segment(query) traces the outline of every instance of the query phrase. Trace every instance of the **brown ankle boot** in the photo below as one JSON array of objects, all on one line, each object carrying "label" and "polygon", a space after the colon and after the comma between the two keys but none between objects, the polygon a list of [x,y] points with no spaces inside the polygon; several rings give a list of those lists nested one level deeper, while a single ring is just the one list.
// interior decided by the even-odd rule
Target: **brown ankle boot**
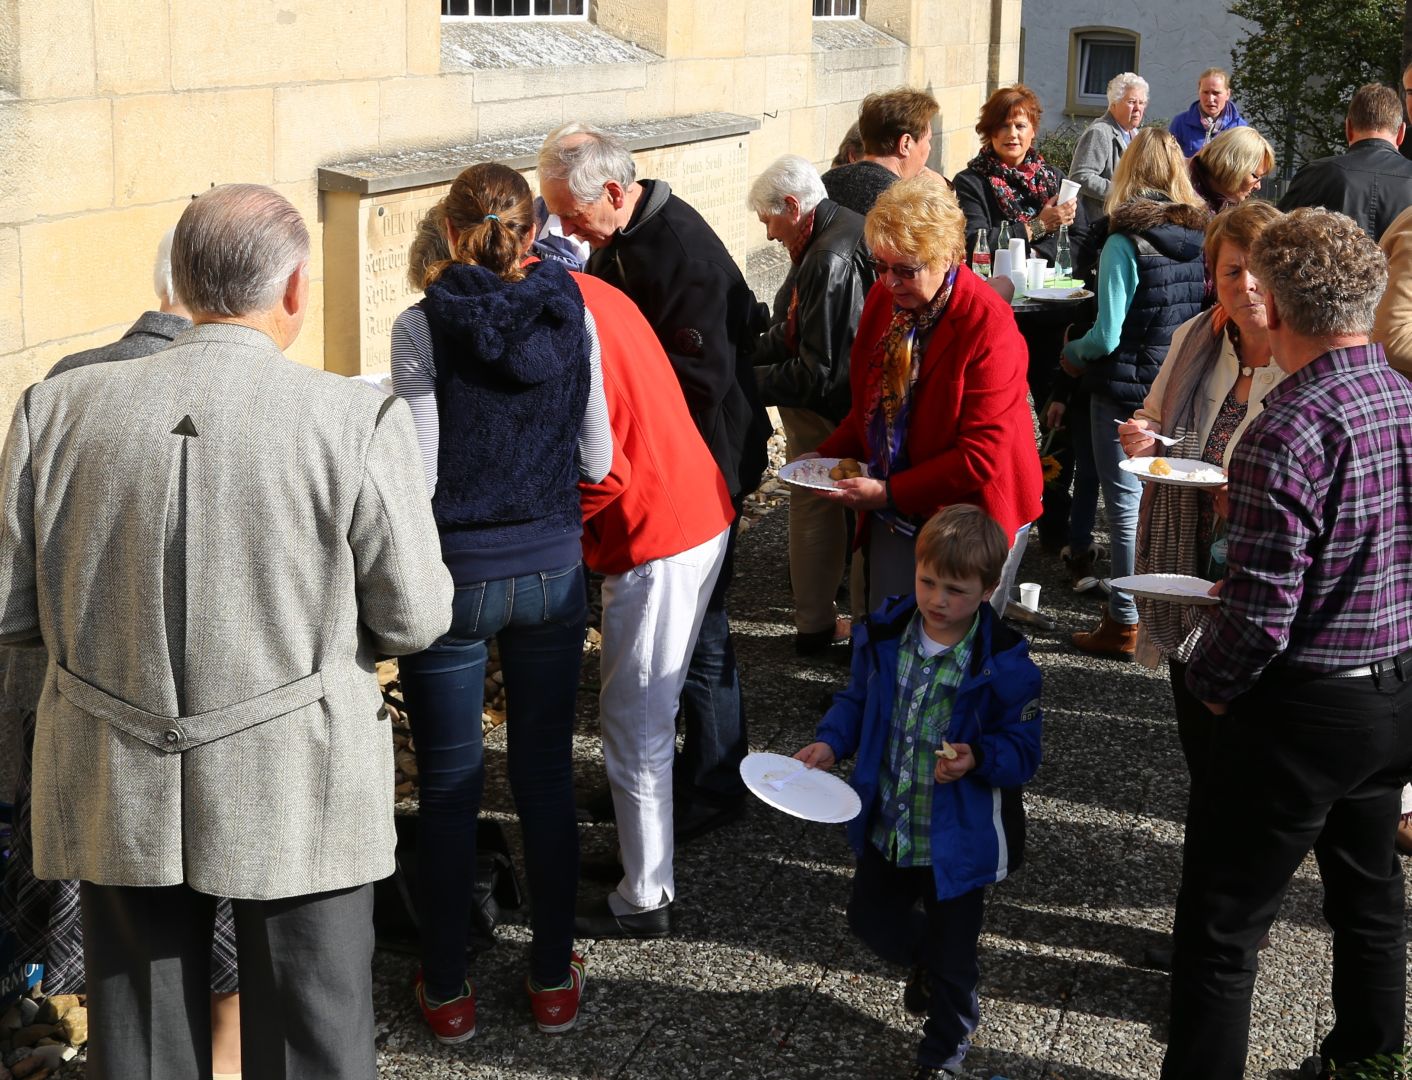
[{"label": "brown ankle boot", "polygon": [[1135,653],[1138,624],[1125,624],[1115,621],[1105,609],[1099,626],[1095,630],[1087,632],[1078,632],[1071,635],[1071,641],[1074,647],[1085,653],[1119,659],[1132,659]]}]

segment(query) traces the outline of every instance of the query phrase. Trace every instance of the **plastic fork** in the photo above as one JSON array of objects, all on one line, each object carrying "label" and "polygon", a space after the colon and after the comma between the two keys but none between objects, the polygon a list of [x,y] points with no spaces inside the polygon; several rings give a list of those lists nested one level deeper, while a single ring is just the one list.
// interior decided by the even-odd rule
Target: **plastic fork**
[{"label": "plastic fork", "polygon": [[[1179,442],[1179,439],[1158,433],[1149,429],[1144,429],[1146,435],[1167,446],[1171,446]],[[1115,418],[1115,423],[1120,425],[1126,422]]]}]

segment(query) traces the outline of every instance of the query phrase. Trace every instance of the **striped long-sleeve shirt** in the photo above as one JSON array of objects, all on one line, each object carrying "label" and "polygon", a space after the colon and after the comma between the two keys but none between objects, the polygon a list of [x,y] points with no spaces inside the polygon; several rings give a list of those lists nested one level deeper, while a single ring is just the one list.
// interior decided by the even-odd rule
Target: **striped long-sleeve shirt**
[{"label": "striped long-sleeve shirt", "polygon": [[1228,702],[1249,688],[1272,663],[1307,674],[1330,673],[1388,659],[1412,646],[1412,384],[1388,367],[1380,346],[1370,344],[1329,351],[1289,376],[1264,398],[1265,410],[1249,427],[1230,460],[1228,569],[1217,614],[1189,662],[1188,686],[1203,701]]}]

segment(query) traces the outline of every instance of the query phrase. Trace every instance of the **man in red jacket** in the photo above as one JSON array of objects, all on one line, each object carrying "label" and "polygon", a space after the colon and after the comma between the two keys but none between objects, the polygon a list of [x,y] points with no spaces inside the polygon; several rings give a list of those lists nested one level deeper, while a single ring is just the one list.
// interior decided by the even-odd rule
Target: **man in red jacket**
[{"label": "man in red jacket", "polygon": [[584,562],[605,577],[603,588],[600,718],[606,769],[615,807],[624,876],[614,892],[582,909],[574,930],[585,937],[655,937],[670,933],[670,905],[674,897],[673,772],[678,701],[705,611],[722,566],[734,513],[725,480],[690,416],[678,379],[651,326],[626,294],[590,275],[574,274],[599,336],[605,392],[614,438],[614,458],[611,472],[598,484],[581,486]]}]

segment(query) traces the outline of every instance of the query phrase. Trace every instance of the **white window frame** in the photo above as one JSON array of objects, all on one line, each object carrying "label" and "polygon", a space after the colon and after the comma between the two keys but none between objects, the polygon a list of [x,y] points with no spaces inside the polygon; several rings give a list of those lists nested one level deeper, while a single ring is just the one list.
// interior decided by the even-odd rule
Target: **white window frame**
[{"label": "white window frame", "polygon": [[[472,22],[493,23],[509,21],[522,22],[588,22],[590,9],[592,0],[582,0],[584,11],[579,15],[539,15],[535,14],[517,15],[513,14],[505,15],[440,15],[443,22]],[[468,7],[474,8],[476,0],[466,0]],[[531,9],[535,6],[536,0],[530,0]]]},{"label": "white window frame", "polygon": [[[825,0],[831,5],[842,4],[853,8],[852,13],[823,15],[812,15],[813,19],[820,21],[830,20],[835,21],[847,20],[856,21],[862,17],[862,0]],[[811,14],[814,0],[810,0]]]},{"label": "white window frame", "polygon": [[1100,115],[1109,108],[1105,92],[1094,95],[1081,93],[1087,49],[1090,45],[1123,45],[1132,47],[1133,61],[1128,70],[1140,73],[1141,35],[1125,28],[1109,26],[1086,26],[1071,29],[1070,36],[1067,112],[1074,115]]}]

